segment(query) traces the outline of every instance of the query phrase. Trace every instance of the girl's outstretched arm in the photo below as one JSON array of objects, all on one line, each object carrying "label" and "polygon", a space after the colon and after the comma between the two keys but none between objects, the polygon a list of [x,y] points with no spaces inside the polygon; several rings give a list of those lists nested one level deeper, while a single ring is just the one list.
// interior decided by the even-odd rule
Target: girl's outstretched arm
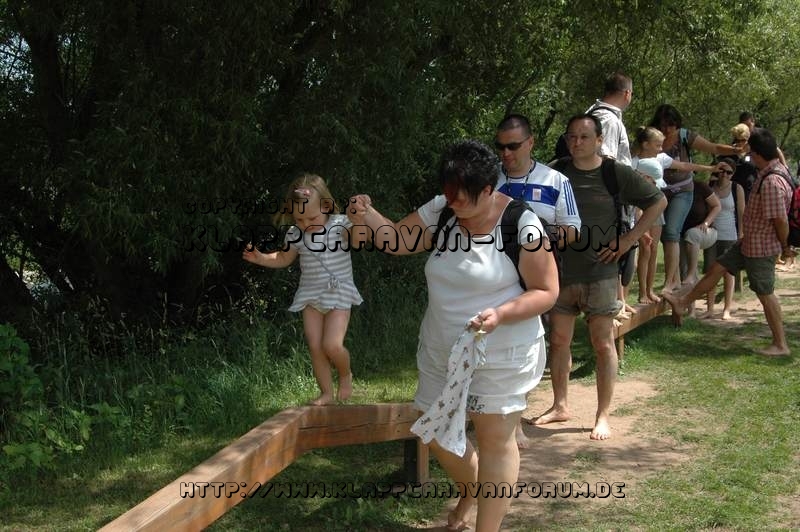
[{"label": "girl's outstretched arm", "polygon": [[277,269],[287,267],[294,262],[298,255],[297,249],[290,247],[285,251],[283,250],[267,253],[261,253],[251,242],[243,249],[242,257],[244,260],[260,266]]}]

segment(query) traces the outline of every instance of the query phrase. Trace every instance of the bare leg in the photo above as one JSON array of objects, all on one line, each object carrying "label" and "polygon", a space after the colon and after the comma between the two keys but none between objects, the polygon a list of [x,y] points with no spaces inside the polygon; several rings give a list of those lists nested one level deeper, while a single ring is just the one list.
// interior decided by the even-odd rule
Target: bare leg
[{"label": "bare leg", "polygon": [[696,284],[698,281],[698,273],[699,251],[699,246],[685,241],[685,246],[687,258],[687,273],[685,278],[683,284],[692,285]]},{"label": "bare leg", "polygon": [[664,292],[663,297],[670,305],[672,309],[673,320],[676,325],[680,325],[684,314],[688,305],[701,295],[706,293],[715,287],[722,276],[726,273],[726,269],[716,261],[702,279],[689,290],[681,294],[676,294],[666,291]]},{"label": "bare leg", "polygon": [[331,363],[336,367],[338,374],[338,387],[337,400],[347,400],[352,394],[352,377],[349,352],[343,344],[350,317],[350,310],[344,310],[336,309],[329,312],[325,315],[324,324],[323,349],[328,361],[329,367]]},{"label": "bare leg", "polygon": [[515,437],[518,449],[527,449],[531,447],[531,442],[529,438],[525,434],[523,430],[522,423],[521,419],[519,424],[518,422],[515,432]]},{"label": "bare leg", "polygon": [[[466,450],[463,458],[453,454],[439,446],[436,440],[432,440],[429,446],[430,450],[436,457],[442,467],[453,481],[465,486],[478,481],[478,457],[471,442],[467,439]],[[468,527],[468,513],[476,503],[476,499],[467,490],[460,498],[455,509],[448,515],[448,530],[462,530]]]},{"label": "bare leg", "polygon": [[568,393],[568,383],[572,360],[570,347],[574,332],[576,316],[551,312],[550,317],[551,321],[550,342],[550,368],[554,399],[553,406],[532,422],[536,425],[541,425],[553,422],[566,421],[570,418],[567,399]]},{"label": "bare leg", "polygon": [[647,284],[647,280],[649,275],[649,270],[651,250],[647,244],[645,239],[641,238],[639,241],[639,251],[637,261],[637,278],[639,291],[638,302],[642,304],[650,302]]},{"label": "bare leg", "polygon": [[724,276],[724,306],[722,320],[731,320],[731,309],[734,293],[735,277],[729,273],[726,272]]},{"label": "bare leg", "polygon": [[609,414],[618,368],[618,362],[612,327],[613,318],[609,316],[590,316],[588,325],[591,342],[597,356],[597,395],[598,403],[595,426],[590,435],[592,440],[604,440],[610,437]]},{"label": "bare leg", "polygon": [[655,276],[657,269],[658,248],[662,231],[662,226],[656,225],[649,229],[653,239],[652,247],[650,251],[650,258],[649,262],[646,282],[648,299],[652,302],[658,303],[661,299],[655,294],[654,287]]},{"label": "bare leg", "polygon": [[782,313],[780,304],[776,295],[773,293],[768,295],[756,295],[763,306],[766,319],[772,334],[772,342],[770,346],[758,352],[767,356],[785,356],[791,354],[786,339],[782,319]]},{"label": "bare leg", "polygon": [[[515,427],[519,425],[521,411],[510,414],[472,414],[471,418],[474,423],[479,452],[478,457],[478,480],[481,485],[488,484],[499,487],[505,483],[513,486],[518,479],[520,462],[519,453],[514,436]],[[511,497],[479,497],[476,531],[481,532],[498,531],[511,503]]]},{"label": "bare leg", "polygon": [[324,315],[312,307],[306,306],[302,312],[303,318],[304,332],[311,356],[312,368],[313,373],[321,392],[319,396],[310,403],[314,405],[325,405],[334,401],[333,385],[330,364],[323,347],[324,323]]},{"label": "bare leg", "polygon": [[679,242],[663,242],[664,252],[665,274],[665,281],[664,292],[670,292],[677,288],[680,284],[679,275],[679,259],[680,257]]}]

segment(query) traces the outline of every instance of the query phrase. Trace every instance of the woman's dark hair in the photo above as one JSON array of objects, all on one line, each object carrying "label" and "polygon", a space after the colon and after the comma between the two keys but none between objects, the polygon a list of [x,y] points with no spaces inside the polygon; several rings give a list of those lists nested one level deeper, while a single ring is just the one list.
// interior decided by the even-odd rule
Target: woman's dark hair
[{"label": "woman's dark hair", "polygon": [[737,164],[735,160],[729,157],[721,157],[716,160],[717,164],[720,163],[724,163],[728,165],[731,169],[731,170],[735,171],[737,167]]},{"label": "woman's dark hair", "polygon": [[452,201],[460,190],[465,190],[472,203],[476,202],[481,192],[489,185],[493,191],[498,181],[498,168],[499,160],[493,151],[487,145],[475,140],[464,140],[456,143],[448,148],[443,154],[439,168],[439,174],[440,184],[448,202]]},{"label": "woman's dark hair", "polygon": [[778,150],[776,138],[774,136],[769,130],[762,128],[754,128],[750,136],[749,141],[750,149],[768,161],[778,158]]},{"label": "woman's dark hair", "polygon": [[678,128],[682,127],[682,117],[679,111],[673,106],[669,104],[660,104],[657,108],[649,125],[660,129],[665,126],[673,126]]}]

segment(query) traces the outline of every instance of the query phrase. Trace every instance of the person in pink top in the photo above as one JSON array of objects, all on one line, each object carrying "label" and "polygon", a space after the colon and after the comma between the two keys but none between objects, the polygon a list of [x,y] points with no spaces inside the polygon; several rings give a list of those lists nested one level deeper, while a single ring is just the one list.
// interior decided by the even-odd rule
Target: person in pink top
[{"label": "person in pink top", "polygon": [[790,352],[784,330],[780,303],[774,292],[775,266],[776,257],[787,258],[795,254],[788,245],[789,228],[787,214],[792,194],[791,187],[783,175],[789,175],[788,170],[779,160],[776,140],[773,134],[766,129],[754,128],[749,140],[750,155],[759,172],[744,213],[742,238],[713,264],[707,274],[685,294],[665,293],[664,297],[671,305],[674,318],[678,324],[690,303],[713,288],[726,272],[734,274],[741,270],[746,270],[750,287],[756,294],[764,309],[765,316],[772,334],[772,344],[757,353],[766,356],[788,356]]}]

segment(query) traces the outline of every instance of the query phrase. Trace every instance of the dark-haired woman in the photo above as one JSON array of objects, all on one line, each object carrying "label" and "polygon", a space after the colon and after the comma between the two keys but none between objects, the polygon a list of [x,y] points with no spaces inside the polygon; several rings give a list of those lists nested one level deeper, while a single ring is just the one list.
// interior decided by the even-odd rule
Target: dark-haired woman
[{"label": "dark-haired woman", "polygon": [[[680,287],[679,267],[681,232],[686,218],[692,205],[694,185],[693,172],[668,169],[664,172],[664,179],[668,186],[665,191],[668,201],[668,206],[664,212],[665,222],[661,237],[664,248],[665,278],[664,292],[672,292]],[[650,124],[658,129],[664,134],[663,151],[672,158],[681,161],[690,162],[690,150],[698,150],[715,156],[739,154],[740,148],[711,142],[691,130],[682,128],[682,116],[676,108],[668,104],[662,104],[656,110]]]},{"label": "dark-haired woman", "polygon": [[[442,193],[395,224],[373,209],[368,195],[354,196],[350,209],[353,223],[369,226],[375,246],[394,254],[413,254],[434,248],[425,265],[429,301],[421,326],[417,362],[419,373],[415,404],[425,413],[411,429],[425,440],[450,477],[459,485],[515,485],[519,471],[519,453],[514,434],[526,405],[526,394],[541,380],[546,356],[540,315],[552,307],[558,295],[558,275],[553,257],[541,244],[544,229],[534,213],[527,210],[520,216],[515,233],[520,246],[518,269],[503,250],[500,223],[513,199],[496,191],[498,159],[491,149],[476,141],[461,141],[448,149],[440,162],[439,177]],[[510,497],[495,497],[483,490],[479,493],[463,492],[448,519],[448,528],[460,530],[468,526],[468,512],[477,504],[476,530],[499,530],[510,503]],[[476,452],[464,433],[464,411],[472,420],[480,453]],[[453,210],[433,247],[433,233],[446,206]],[[478,351],[486,355],[484,364],[472,358],[455,359],[464,349]],[[454,374],[464,373],[465,364],[470,364],[470,376],[453,379]],[[438,419],[445,422],[435,429]]]}]

